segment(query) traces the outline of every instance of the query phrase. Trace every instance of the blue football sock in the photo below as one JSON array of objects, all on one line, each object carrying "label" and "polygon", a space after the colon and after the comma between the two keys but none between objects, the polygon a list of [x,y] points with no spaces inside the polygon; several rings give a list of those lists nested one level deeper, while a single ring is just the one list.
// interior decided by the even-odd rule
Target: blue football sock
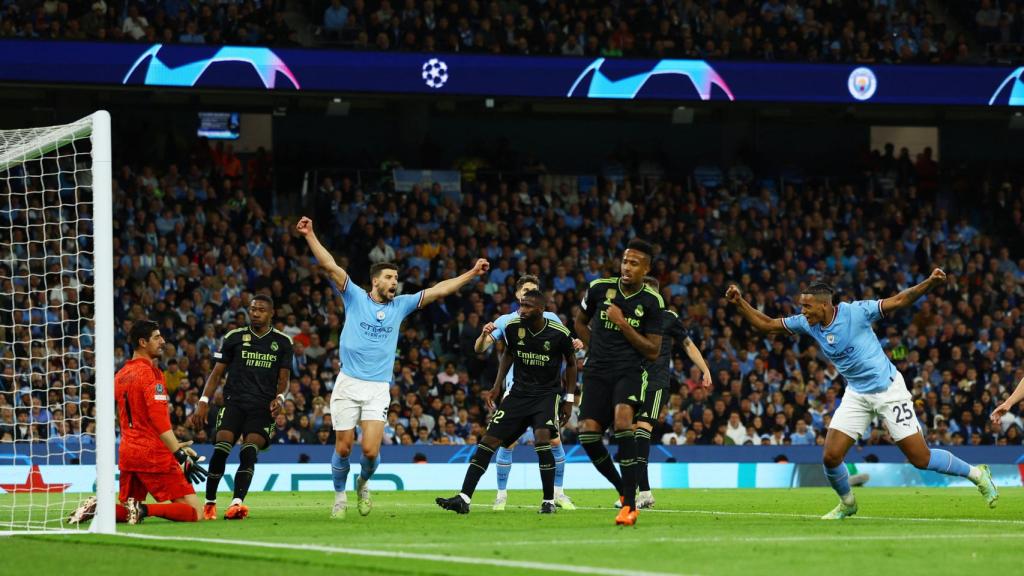
[{"label": "blue football sock", "polygon": [[371,462],[364,454],[361,458],[360,463],[361,468],[359,475],[362,480],[366,481],[370,479],[381,462],[381,457],[379,453]]},{"label": "blue football sock", "polygon": [[849,474],[845,464],[841,463],[840,465],[834,468],[824,467],[826,477],[831,486],[840,497],[844,497],[852,491],[849,485]]},{"label": "blue football sock", "polygon": [[332,456],[331,462],[332,476],[333,481],[336,492],[345,492],[347,480],[350,469],[350,465],[348,457],[343,457],[335,451]]},{"label": "blue football sock", "polygon": [[497,452],[496,458],[497,462],[497,482],[498,490],[502,491],[506,490],[510,473],[512,460],[512,450],[504,447],[500,447]]},{"label": "blue football sock", "polygon": [[927,467],[930,470],[945,474],[963,477],[968,477],[971,466],[948,451],[939,449],[932,449]]},{"label": "blue football sock", "polygon": [[551,452],[555,459],[555,472],[554,485],[559,488],[563,485],[565,466],[565,452],[561,443],[556,444],[551,444]]}]

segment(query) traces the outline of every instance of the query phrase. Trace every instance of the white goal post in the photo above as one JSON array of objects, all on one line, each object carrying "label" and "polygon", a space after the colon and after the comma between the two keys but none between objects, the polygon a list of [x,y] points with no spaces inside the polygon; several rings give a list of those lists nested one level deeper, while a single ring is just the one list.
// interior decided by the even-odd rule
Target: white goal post
[{"label": "white goal post", "polygon": [[[102,110],[70,124],[0,131],[0,301],[0,481],[0,533],[72,531],[115,533],[115,478],[114,325],[111,124],[108,112]],[[69,482],[62,472],[77,466],[91,466],[94,459],[97,513],[92,523],[69,527],[64,520],[93,489],[89,483]]]}]

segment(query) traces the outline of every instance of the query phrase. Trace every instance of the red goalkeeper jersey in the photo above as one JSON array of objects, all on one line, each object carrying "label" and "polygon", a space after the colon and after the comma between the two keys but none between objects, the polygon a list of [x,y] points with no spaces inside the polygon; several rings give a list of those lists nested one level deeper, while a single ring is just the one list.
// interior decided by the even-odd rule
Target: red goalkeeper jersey
[{"label": "red goalkeeper jersey", "polygon": [[160,439],[160,434],[171,429],[168,407],[168,399],[163,373],[149,359],[132,359],[115,375],[115,390],[121,434],[121,441],[119,449],[119,467],[121,471],[154,472],[172,471],[178,467],[176,460]]}]

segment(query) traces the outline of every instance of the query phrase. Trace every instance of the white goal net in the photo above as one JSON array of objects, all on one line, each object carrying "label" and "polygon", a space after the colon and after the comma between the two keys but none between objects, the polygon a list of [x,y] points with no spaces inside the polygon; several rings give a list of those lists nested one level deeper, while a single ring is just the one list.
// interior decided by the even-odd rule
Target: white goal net
[{"label": "white goal net", "polygon": [[94,531],[113,532],[114,469],[113,352],[110,137],[109,114],[101,112],[67,125],[0,131],[0,375],[0,531],[44,531],[84,529],[90,525],[70,526],[64,522],[81,500],[95,494],[99,502],[98,515],[92,525]]}]

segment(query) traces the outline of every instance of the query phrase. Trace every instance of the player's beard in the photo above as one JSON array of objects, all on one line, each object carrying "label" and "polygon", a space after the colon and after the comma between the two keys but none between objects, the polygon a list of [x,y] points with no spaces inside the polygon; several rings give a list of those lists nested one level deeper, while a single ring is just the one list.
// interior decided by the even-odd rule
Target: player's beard
[{"label": "player's beard", "polygon": [[395,297],[397,293],[397,290],[392,291],[390,290],[378,289],[376,292],[377,300],[383,303],[388,303],[392,301]]}]

